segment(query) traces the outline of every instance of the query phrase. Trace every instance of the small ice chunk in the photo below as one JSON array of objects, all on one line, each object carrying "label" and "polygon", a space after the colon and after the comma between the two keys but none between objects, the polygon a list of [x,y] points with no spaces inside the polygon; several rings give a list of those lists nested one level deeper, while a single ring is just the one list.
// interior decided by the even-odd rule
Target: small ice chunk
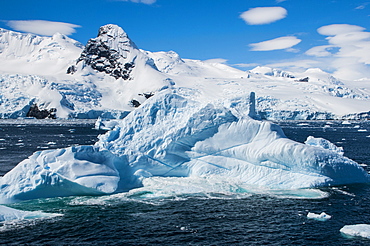
[{"label": "small ice chunk", "polygon": [[301,123],[296,125],[300,126],[309,126],[309,124],[307,123]]},{"label": "small ice chunk", "polygon": [[49,217],[62,216],[62,214],[48,213],[47,213],[36,211],[30,212],[32,211],[24,211],[0,205],[0,222],[7,221],[18,220],[33,219]]},{"label": "small ice chunk", "polygon": [[345,125],[349,125],[352,124],[348,121],[343,121],[342,124]]},{"label": "small ice chunk", "polygon": [[329,220],[332,216],[327,214],[324,212],[320,213],[322,214],[317,214],[309,212],[307,215],[307,218],[312,219],[314,219],[320,221],[324,221]]},{"label": "small ice chunk", "polygon": [[347,236],[356,237],[360,237],[369,238],[370,240],[370,225],[368,224],[358,224],[354,225],[346,225],[342,228],[340,230],[341,233]]},{"label": "small ice chunk", "polygon": [[360,128],[360,125],[355,125],[354,128]]}]

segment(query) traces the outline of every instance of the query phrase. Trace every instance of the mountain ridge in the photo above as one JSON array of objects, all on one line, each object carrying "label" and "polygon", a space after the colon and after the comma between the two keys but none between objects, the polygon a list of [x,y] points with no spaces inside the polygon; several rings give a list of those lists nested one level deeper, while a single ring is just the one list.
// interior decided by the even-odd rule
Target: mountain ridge
[{"label": "mountain ridge", "polygon": [[31,34],[26,34],[0,29],[0,118],[26,117],[34,104],[40,110],[51,110],[57,118],[121,118],[141,105],[153,95],[162,90],[177,88],[192,94],[199,99],[205,101],[223,100],[242,96],[252,91],[256,93],[257,110],[263,118],[276,120],[295,119],[345,119],[369,118],[370,83],[366,80],[360,81],[342,81],[319,69],[313,68],[301,73],[293,73],[267,67],[258,67],[249,71],[242,71],[219,62],[183,59],[174,51],[153,52],[140,50],[120,26],[109,24],[99,28],[97,37],[90,39],[85,46],[64,35],[56,34],[51,37],[43,37]]}]

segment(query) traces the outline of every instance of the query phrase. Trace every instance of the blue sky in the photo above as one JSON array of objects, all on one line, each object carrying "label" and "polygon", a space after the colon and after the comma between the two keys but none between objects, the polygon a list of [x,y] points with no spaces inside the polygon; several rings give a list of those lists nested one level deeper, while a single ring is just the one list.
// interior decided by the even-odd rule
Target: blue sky
[{"label": "blue sky", "polygon": [[[218,59],[228,64],[246,70],[258,65],[268,65],[289,70],[301,70],[310,67],[318,67],[344,78],[358,78],[366,76],[370,78],[369,66],[370,60],[370,1],[358,0],[162,0],[93,0],[86,1],[71,0],[1,0],[0,27],[12,30],[42,34],[48,34],[58,30],[85,44],[89,38],[95,37],[100,26],[107,24],[116,24],[122,27],[139,48],[151,51],[175,51],[183,58],[206,60],[211,59]],[[44,22],[34,22],[39,19]]]}]

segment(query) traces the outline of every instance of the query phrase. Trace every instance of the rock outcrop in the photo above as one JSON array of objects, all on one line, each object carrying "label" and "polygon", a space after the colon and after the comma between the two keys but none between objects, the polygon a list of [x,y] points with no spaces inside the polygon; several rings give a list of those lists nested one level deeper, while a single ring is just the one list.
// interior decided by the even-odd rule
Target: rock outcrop
[{"label": "rock outcrop", "polygon": [[[125,80],[130,79],[130,74],[135,66],[135,61],[136,57],[133,50],[138,50],[136,46],[129,38],[122,28],[112,24],[111,24],[100,27],[98,36],[89,40],[79,58],[77,59],[76,64],[83,63],[83,66],[89,66],[93,69],[99,72],[103,72],[117,79],[121,78]],[[77,71],[76,67],[73,65],[67,69],[67,73],[72,74]]]},{"label": "rock outcrop", "polygon": [[37,119],[44,119],[48,118],[52,119],[56,119],[56,112],[57,110],[55,108],[47,109],[40,110],[37,104],[33,104],[30,108],[30,109],[27,114],[26,117],[33,117]]}]

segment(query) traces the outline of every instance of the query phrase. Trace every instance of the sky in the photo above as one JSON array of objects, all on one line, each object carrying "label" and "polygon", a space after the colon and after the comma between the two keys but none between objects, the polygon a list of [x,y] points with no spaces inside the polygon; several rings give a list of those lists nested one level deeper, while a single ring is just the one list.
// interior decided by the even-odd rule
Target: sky
[{"label": "sky", "polygon": [[84,44],[91,38],[96,37],[99,27],[106,24],[116,24],[122,27],[139,48],[150,51],[175,51],[183,58],[202,60],[212,59],[243,70],[248,70],[258,66],[268,66],[289,71],[303,71],[309,68],[318,67],[342,79],[353,79],[370,78],[370,1],[362,0],[91,0],[87,1],[77,0],[0,0],[0,28],[23,32],[29,32],[50,37],[55,32],[60,32]]}]

